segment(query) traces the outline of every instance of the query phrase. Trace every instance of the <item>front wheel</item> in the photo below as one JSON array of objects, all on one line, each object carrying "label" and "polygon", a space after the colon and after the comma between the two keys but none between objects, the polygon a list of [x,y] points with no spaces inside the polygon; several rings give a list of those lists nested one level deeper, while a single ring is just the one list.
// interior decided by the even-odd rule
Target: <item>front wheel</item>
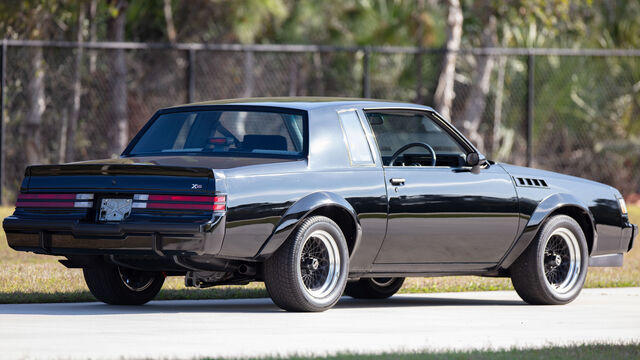
[{"label": "front wheel", "polygon": [[100,267],[83,269],[85,281],[91,293],[99,300],[105,303],[113,305],[141,305],[153,299],[160,290],[164,282],[164,277],[162,273],[154,272],[147,272],[124,268],[117,266],[104,266]]},{"label": "front wheel", "polygon": [[556,305],[569,303],[577,297],[581,290],[585,281],[588,267],[588,256],[586,239],[580,225],[572,218],[565,215],[556,215],[545,221],[538,233],[529,246],[510,268],[512,282],[516,291],[523,300],[530,304],[543,305]]},{"label": "front wheel", "polygon": [[351,282],[348,283],[345,290],[345,294],[351,297],[359,299],[384,299],[392,296],[401,288],[405,279],[403,276],[398,278],[363,278],[357,281]]},{"label": "front wheel", "polygon": [[341,230],[336,223],[327,217],[319,216],[314,216],[304,220],[287,241],[264,264],[264,275],[266,288],[274,303],[283,309],[290,311],[324,311],[335,305],[342,294],[346,283],[348,272],[349,254],[345,238]]}]

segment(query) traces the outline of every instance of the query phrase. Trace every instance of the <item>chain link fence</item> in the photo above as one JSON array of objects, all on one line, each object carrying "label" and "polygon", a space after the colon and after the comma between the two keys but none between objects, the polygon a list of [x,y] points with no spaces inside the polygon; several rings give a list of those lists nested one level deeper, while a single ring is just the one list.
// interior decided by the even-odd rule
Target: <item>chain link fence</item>
[{"label": "chain link fence", "polygon": [[[397,47],[341,47],[290,45],[214,45],[202,44],[78,43],[4,40],[2,48],[3,139],[2,144],[2,198],[6,204],[14,201],[26,166],[33,163],[47,164],[115,157],[157,109],[188,102],[240,97],[311,96],[384,98],[432,105],[444,55],[444,50]],[[627,50],[511,49],[468,49],[458,52],[451,116],[453,123],[474,141],[490,159],[567,173],[611,184],[627,194],[640,191],[640,118],[640,51]]]}]

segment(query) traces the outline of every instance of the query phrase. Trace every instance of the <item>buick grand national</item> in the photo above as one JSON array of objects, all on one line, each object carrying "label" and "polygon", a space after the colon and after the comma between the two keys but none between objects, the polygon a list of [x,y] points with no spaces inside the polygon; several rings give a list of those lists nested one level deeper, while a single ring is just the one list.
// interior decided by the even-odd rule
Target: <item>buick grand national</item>
[{"label": "buick grand national", "polygon": [[610,186],[575,177],[490,161],[447,121],[430,107],[405,103],[355,99],[302,98],[232,99],[160,109],[132,140],[119,158],[57,165],[30,166],[26,170],[14,214],[3,221],[9,245],[16,250],[63,257],[60,262],[68,268],[82,268],[87,285],[96,298],[108,304],[143,304],[155,297],[167,276],[183,276],[186,285],[199,288],[262,281],[276,305],[289,311],[321,311],[331,308],[343,294],[358,298],[386,298],[399,291],[405,277],[460,275],[510,277],[518,294],[529,304],[565,304],[578,297],[590,266],[621,266],[624,253],[630,250],[638,228],[630,223],[622,194]]}]

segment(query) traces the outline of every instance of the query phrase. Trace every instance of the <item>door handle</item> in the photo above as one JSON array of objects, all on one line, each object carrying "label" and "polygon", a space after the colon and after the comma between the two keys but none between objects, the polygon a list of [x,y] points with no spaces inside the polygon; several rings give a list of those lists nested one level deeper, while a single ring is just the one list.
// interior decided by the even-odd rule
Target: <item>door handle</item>
[{"label": "door handle", "polygon": [[406,184],[405,183],[405,179],[403,178],[391,178],[390,181],[391,184],[394,185],[398,186]]}]

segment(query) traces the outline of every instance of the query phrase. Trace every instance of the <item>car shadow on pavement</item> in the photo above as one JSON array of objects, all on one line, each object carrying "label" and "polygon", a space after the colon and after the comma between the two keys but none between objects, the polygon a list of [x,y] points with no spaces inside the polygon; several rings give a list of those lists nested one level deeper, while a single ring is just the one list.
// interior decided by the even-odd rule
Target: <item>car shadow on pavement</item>
[{"label": "car shadow on pavement", "polygon": [[339,303],[334,308],[367,308],[378,307],[382,308],[395,307],[424,307],[447,306],[503,306],[528,305],[524,302],[519,300],[477,299],[465,299],[462,294],[460,298],[449,298],[429,297],[405,295],[400,297],[393,297],[386,299],[355,299],[348,297],[343,297]]},{"label": "car shadow on pavement", "polygon": [[[104,304],[99,302],[69,303],[15,304],[0,304],[0,315],[67,315],[72,316],[99,315],[141,314],[214,313],[285,313],[268,298],[260,298],[258,299],[207,300],[169,300],[153,301],[143,306],[116,306]],[[472,299],[458,298],[444,298],[407,295],[403,296],[377,300],[363,300],[343,297],[334,309],[413,307],[460,306],[521,306],[527,303],[515,300]]]}]

